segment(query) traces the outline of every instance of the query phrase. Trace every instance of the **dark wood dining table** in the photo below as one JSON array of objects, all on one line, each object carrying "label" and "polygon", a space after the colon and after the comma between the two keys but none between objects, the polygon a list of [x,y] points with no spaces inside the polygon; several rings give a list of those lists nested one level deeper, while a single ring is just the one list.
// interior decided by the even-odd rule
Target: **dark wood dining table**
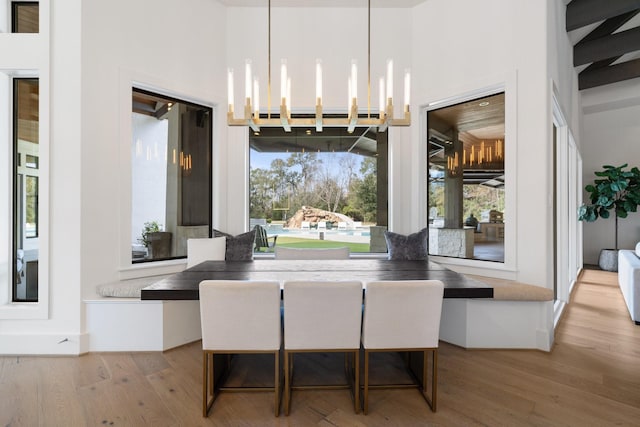
[{"label": "dark wood dining table", "polygon": [[493,287],[448,269],[436,263],[428,261],[401,261],[382,259],[316,260],[289,260],[258,259],[251,261],[206,261],[154,283],[142,289],[141,300],[199,300],[199,283],[204,280],[276,280],[282,282],[286,280],[361,280],[366,288],[366,282],[382,280],[441,280],[444,284],[444,298],[493,298]]}]

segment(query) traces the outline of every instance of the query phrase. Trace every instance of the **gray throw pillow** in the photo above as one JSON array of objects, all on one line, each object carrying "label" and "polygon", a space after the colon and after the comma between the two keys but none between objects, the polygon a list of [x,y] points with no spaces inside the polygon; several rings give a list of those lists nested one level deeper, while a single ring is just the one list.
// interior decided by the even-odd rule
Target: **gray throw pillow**
[{"label": "gray throw pillow", "polygon": [[425,228],[420,231],[407,236],[389,231],[384,232],[388,250],[388,258],[391,260],[427,260],[427,248],[428,228]]},{"label": "gray throw pillow", "polygon": [[226,237],[226,243],[225,260],[230,261],[249,261],[253,260],[253,254],[255,238],[255,229],[251,231],[234,236],[224,232],[214,229],[213,232],[213,237]]}]

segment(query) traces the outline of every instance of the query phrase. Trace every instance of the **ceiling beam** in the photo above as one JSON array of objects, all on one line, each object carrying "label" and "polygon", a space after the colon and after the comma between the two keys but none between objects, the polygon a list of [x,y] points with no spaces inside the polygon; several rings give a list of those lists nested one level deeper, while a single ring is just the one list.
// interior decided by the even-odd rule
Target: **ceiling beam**
[{"label": "ceiling beam", "polygon": [[640,9],[640,0],[573,0],[567,5],[566,14],[566,28],[567,32],[601,21],[635,10]]},{"label": "ceiling beam", "polygon": [[579,74],[579,90],[591,88],[634,78],[640,77],[640,59],[633,60],[610,66],[591,70],[585,70]]},{"label": "ceiling beam", "polygon": [[640,50],[640,28],[634,28],[621,32],[582,43],[577,44],[574,48],[574,66],[582,65],[607,59],[627,53]]},{"label": "ceiling beam", "polygon": [[586,42],[592,41],[599,38],[607,36],[613,33],[638,14],[640,10],[634,10],[612,18],[610,18],[603,22],[597,27],[581,39],[576,45],[576,46]]},{"label": "ceiling beam", "polygon": [[[611,34],[617,30],[638,14],[640,10],[629,12],[606,20],[577,43],[576,46]],[[598,68],[607,67],[622,57],[619,55],[606,59],[591,63],[587,68],[582,70],[587,72],[592,71]]]}]

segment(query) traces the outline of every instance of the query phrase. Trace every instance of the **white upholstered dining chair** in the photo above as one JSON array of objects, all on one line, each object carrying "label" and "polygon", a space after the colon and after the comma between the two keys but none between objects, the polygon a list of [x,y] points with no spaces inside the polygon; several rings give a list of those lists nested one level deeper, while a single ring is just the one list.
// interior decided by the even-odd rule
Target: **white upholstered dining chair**
[{"label": "white upholstered dining chair", "polygon": [[357,414],[360,408],[359,389],[359,362],[362,298],[362,283],[358,281],[285,281],[283,287],[284,315],[284,359],[285,381],[284,397],[285,415],[290,413],[291,391],[312,388],[328,388],[335,389],[339,387],[334,385],[316,386],[292,386],[293,357],[294,353],[329,352],[344,352],[346,361],[351,353],[354,362],[344,364],[349,382],[341,388],[353,388],[354,409]]},{"label": "white upholstered dining chair", "polygon": [[[415,384],[409,385],[419,387],[423,396],[434,412],[436,411],[437,397],[437,354],[444,287],[442,282],[437,280],[421,280],[417,281],[375,281],[366,283],[365,304],[363,319],[362,340],[364,351],[364,387],[363,391],[364,413],[368,412],[369,388],[405,388],[406,384],[388,384],[371,386],[369,382],[369,358],[371,352],[417,351],[423,352],[422,379]],[[428,372],[428,353],[432,353],[431,397],[428,396],[427,388]]]},{"label": "white upholstered dining chair", "polygon": [[[205,280],[199,284],[199,295],[201,319],[203,355],[203,416],[206,417],[217,395],[215,384],[214,354],[263,353],[272,353],[274,357],[274,387],[242,388],[248,391],[275,391],[274,408],[275,416],[279,416],[280,398],[280,367],[281,327],[280,304],[281,297],[280,282],[274,281]],[[220,386],[219,391],[240,389],[240,387],[226,387]]]},{"label": "white upholstered dining chair", "polygon": [[187,268],[192,267],[202,262],[209,260],[225,260],[226,246],[226,237],[219,237],[215,238],[191,238],[187,240]]},{"label": "white upholstered dining chair", "polygon": [[330,260],[349,259],[350,255],[350,251],[349,247],[329,248],[319,248],[315,249],[309,248],[292,248],[277,246],[275,249],[275,259],[294,260]]}]

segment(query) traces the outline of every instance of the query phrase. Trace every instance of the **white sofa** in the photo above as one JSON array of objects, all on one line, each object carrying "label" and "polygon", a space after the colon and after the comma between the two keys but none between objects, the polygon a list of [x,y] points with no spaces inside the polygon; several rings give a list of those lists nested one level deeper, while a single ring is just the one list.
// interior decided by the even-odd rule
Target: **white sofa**
[{"label": "white sofa", "polygon": [[638,243],[635,251],[631,250],[619,250],[618,257],[618,279],[621,290],[632,319],[638,325],[640,325],[640,257],[637,255],[640,254],[640,243]]}]

